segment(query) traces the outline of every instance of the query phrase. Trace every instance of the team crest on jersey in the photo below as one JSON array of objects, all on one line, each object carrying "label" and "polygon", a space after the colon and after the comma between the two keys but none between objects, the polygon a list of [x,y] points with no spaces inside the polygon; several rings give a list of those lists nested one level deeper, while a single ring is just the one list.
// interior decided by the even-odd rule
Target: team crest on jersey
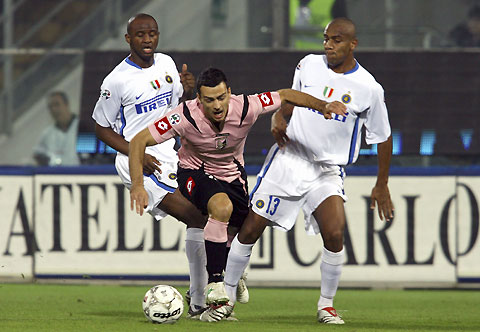
[{"label": "team crest on jersey", "polygon": [[155,89],[155,90],[160,88],[161,86],[160,82],[158,81],[160,80],[153,80],[155,81],[150,81],[151,86]]},{"label": "team crest on jersey", "polygon": [[166,117],[164,117],[154,122],[155,127],[160,134],[162,135],[172,128],[169,122]]},{"label": "team crest on jersey", "polygon": [[172,180],[176,180],[177,178],[177,177],[176,173],[170,173],[168,176],[168,178]]},{"label": "team crest on jersey", "polygon": [[166,74],[165,79],[167,83],[171,84],[173,81],[172,77],[170,75]]},{"label": "team crest on jersey", "polygon": [[346,104],[350,103],[352,98],[351,97],[349,94],[344,94],[341,98],[342,102],[345,104]]},{"label": "team crest on jersey", "polygon": [[107,89],[105,89],[101,91],[100,96],[101,97],[105,98],[107,101],[111,96],[111,92]]},{"label": "team crest on jersey", "polygon": [[327,86],[325,86],[325,90],[324,88],[323,94],[326,98],[330,98],[332,96],[334,89]]},{"label": "team crest on jersey", "polygon": [[263,208],[265,204],[263,200],[257,200],[255,204],[257,208],[261,209]]},{"label": "team crest on jersey", "polygon": [[229,136],[228,132],[227,134],[217,134],[215,138],[215,143],[217,151],[218,150],[220,150],[224,149],[227,145],[227,137]]},{"label": "team crest on jersey", "polygon": [[180,123],[181,119],[180,115],[178,113],[174,113],[169,116],[168,120],[171,125],[175,125],[179,123]]}]

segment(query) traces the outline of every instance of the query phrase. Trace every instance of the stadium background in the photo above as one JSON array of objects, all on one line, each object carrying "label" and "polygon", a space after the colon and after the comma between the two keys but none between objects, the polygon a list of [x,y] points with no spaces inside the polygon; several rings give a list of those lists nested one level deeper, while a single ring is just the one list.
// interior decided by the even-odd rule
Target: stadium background
[{"label": "stadium background", "polygon": [[[179,67],[184,62],[195,75],[205,66],[214,65],[226,70],[234,93],[252,93],[290,86],[295,65],[305,54],[321,52],[321,25],[299,26],[295,24],[296,1],[276,0],[129,1],[125,0],[83,1],[67,0],[62,1],[2,0],[0,148],[0,230],[1,280],[112,280],[119,282],[162,280],[187,281],[187,264],[183,250],[184,233],[181,225],[170,219],[158,224],[129,212],[128,196],[112,168],[114,154],[94,137],[90,115],[98,95],[101,80],[128,52],[128,46],[123,40],[126,20],[136,12],[148,12],[158,19],[161,36],[158,50],[172,55]],[[347,204],[348,231],[346,240],[347,260],[341,286],[471,286],[480,284],[479,206],[480,192],[479,73],[479,50],[448,47],[447,32],[464,19],[469,8],[479,1],[415,0],[348,0],[342,1],[312,0],[312,13],[329,15],[332,4],[357,22],[359,45],[356,57],[384,86],[394,137],[394,153],[390,187],[396,208],[395,222],[386,226],[368,210],[368,196],[375,179],[375,147],[363,146],[358,165],[347,168],[346,190],[350,200]],[[257,246],[249,269],[251,281],[256,284],[317,285],[320,237],[304,237],[301,221],[291,233],[267,232]],[[45,96],[53,90],[66,90],[73,111],[80,115],[78,150],[84,164],[79,167],[35,167],[31,157],[35,139],[51,121],[47,114]],[[272,142],[268,129],[270,120],[266,117],[256,124],[247,141],[246,160],[251,182]]]}]

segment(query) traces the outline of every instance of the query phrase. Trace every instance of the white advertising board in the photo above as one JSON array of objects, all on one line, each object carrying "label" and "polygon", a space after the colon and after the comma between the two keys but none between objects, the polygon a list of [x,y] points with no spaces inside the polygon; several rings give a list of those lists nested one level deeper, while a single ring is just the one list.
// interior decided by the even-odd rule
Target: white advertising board
[{"label": "white advertising board", "polygon": [[[188,265],[184,250],[185,226],[169,216],[157,224],[149,215],[141,217],[131,212],[128,192],[115,175],[35,175],[31,176],[0,176],[0,189],[2,213],[0,227],[1,277],[31,277],[33,273],[39,278],[78,278],[133,279],[149,278],[187,280]],[[346,204],[347,228],[345,240],[346,260],[342,274],[342,283],[349,285],[408,285],[418,283],[437,283],[452,284],[463,278],[480,280],[480,243],[477,239],[480,191],[480,177],[430,176],[391,176],[389,184],[395,208],[395,219],[387,224],[378,218],[377,212],[370,209],[369,196],[375,180],[374,176],[348,176],[344,185],[349,199]],[[268,228],[255,247],[248,270],[250,281],[264,284],[285,282],[294,285],[319,284],[322,241],[320,236],[305,235],[303,218],[300,214],[293,231],[286,233]],[[254,185],[255,177],[249,177],[250,186]]]},{"label": "white advertising board", "polygon": [[[390,189],[395,208],[395,217],[392,222],[386,223],[380,220],[376,211],[370,210],[370,194],[375,177],[347,177],[345,187],[349,200],[345,205],[348,229],[345,239],[346,261],[342,273],[342,282],[361,282],[367,284],[382,283],[456,282],[455,265],[450,263],[443,251],[440,236],[440,222],[442,210],[446,202],[455,191],[455,177],[390,177]],[[273,251],[263,249],[263,254],[274,251],[275,259],[269,262],[274,268],[259,269],[255,268],[255,261],[261,255],[257,245],[250,269],[250,277],[265,280],[301,280],[306,281],[319,280],[319,268],[322,245],[321,237],[305,235],[302,215],[297,220],[294,233],[286,236],[275,233],[274,237],[275,247]],[[447,236],[449,248],[455,249],[455,222],[451,218]],[[480,276],[480,265],[478,271]]]},{"label": "white advertising board", "polygon": [[11,278],[31,280],[33,272],[34,233],[33,212],[34,203],[33,200],[33,176],[0,176],[0,278],[5,279]]}]

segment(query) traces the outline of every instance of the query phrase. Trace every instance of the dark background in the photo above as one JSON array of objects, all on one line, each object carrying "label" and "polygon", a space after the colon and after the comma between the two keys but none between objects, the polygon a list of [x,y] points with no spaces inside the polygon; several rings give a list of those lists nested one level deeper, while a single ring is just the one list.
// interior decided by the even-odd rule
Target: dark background
[{"label": "dark background", "polygon": [[[436,134],[434,155],[480,155],[480,95],[480,68],[479,57],[476,52],[371,52],[364,51],[356,53],[356,58],[362,66],[368,70],[384,88],[392,129],[401,134],[401,155],[418,155],[420,150],[420,139],[422,131],[434,130]],[[183,63],[188,64],[188,68],[196,77],[204,67],[213,66],[221,69],[226,73],[233,94],[251,94],[291,87],[295,67],[300,59],[310,52],[300,51],[250,51],[248,52],[165,52],[173,57],[180,70]],[[81,110],[80,133],[94,132],[94,122],[91,117],[94,106],[99,96],[100,86],[105,76],[121,61],[127,56],[129,52],[87,52],[85,56]],[[245,153],[246,160],[261,159],[273,142],[270,132],[270,116],[259,117],[259,119],[252,129],[246,142]],[[459,131],[469,129],[473,131],[472,140],[469,148],[465,150]]]}]

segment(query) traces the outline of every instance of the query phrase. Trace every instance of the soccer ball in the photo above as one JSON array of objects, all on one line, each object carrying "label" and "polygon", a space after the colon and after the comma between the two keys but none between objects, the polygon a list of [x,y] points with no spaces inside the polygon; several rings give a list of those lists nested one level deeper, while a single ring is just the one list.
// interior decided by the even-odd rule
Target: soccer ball
[{"label": "soccer ball", "polygon": [[174,287],[166,285],[157,285],[148,290],[145,295],[143,301],[143,312],[148,320],[154,323],[175,323],[182,315],[184,308],[182,295]]}]

